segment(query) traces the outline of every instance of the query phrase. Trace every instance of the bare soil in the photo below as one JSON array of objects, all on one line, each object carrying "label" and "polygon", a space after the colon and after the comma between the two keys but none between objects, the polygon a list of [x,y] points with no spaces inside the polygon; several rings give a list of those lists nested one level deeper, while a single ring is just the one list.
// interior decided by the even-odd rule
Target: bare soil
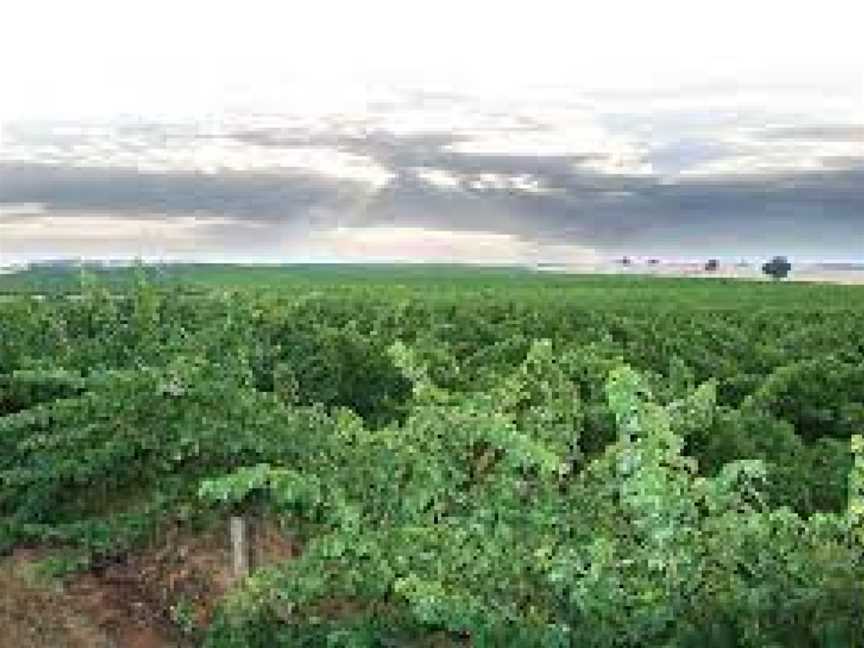
[{"label": "bare soil", "polygon": [[[50,554],[47,549],[17,549],[10,557],[0,560],[0,648],[183,648],[194,645],[194,633],[207,627],[220,600],[233,585],[226,523],[206,532],[193,533],[178,527],[168,530],[156,545],[138,553],[68,578],[62,582],[36,578],[34,566]],[[302,548],[274,525],[259,524],[252,538],[253,564],[264,565],[298,556]],[[183,609],[188,633],[184,633],[175,621],[177,609]]]},{"label": "bare soil", "polygon": [[29,567],[36,556],[31,552],[16,551],[12,556],[0,562],[0,647],[5,648],[106,648],[115,645],[99,624],[72,604],[74,599],[60,588],[34,582]]}]

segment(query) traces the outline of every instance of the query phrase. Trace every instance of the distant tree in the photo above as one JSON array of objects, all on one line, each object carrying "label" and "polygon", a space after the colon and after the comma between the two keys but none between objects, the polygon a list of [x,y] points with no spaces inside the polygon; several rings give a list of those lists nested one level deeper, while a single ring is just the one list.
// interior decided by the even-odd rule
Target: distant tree
[{"label": "distant tree", "polygon": [[648,260],[648,264],[651,265],[655,265],[659,264],[659,259],[653,258],[652,258]]},{"label": "distant tree", "polygon": [[631,264],[631,260],[628,256],[624,256],[620,261],[621,264],[624,265],[629,265]]},{"label": "distant tree", "polygon": [[716,259],[709,259],[703,268],[707,271],[716,271],[719,266],[719,261]]},{"label": "distant tree", "polygon": [[762,267],[762,271],[777,281],[786,277],[791,269],[791,265],[785,256],[775,256],[770,261],[763,264]]}]

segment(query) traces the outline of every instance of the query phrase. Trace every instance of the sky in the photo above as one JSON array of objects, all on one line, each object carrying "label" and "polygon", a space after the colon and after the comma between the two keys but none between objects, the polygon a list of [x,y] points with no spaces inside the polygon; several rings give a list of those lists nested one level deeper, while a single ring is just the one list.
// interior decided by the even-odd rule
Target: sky
[{"label": "sky", "polygon": [[289,262],[296,261],[449,261],[487,263],[591,263],[617,256],[738,260],[785,254],[791,259],[864,261],[864,48],[860,36],[864,6],[849,0],[592,2],[334,2],[126,2],[29,0],[0,8],[0,263],[63,257]]}]

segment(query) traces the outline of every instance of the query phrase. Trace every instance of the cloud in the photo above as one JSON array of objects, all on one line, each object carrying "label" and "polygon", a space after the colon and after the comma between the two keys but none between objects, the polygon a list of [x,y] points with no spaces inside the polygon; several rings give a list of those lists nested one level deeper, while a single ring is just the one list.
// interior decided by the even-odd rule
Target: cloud
[{"label": "cloud", "polygon": [[794,140],[811,140],[819,142],[849,142],[857,144],[864,156],[864,125],[858,124],[826,124],[822,125],[806,125],[773,127],[765,129],[763,136],[769,139]]},{"label": "cloud", "polygon": [[348,214],[362,204],[368,191],[364,183],[328,177],[306,172],[223,172],[216,174],[184,172],[146,173],[134,169],[55,166],[31,164],[0,164],[0,203],[40,203],[53,212],[69,211],[121,215],[158,214],[165,216],[229,216],[240,221],[246,220],[270,222],[297,219],[322,206]]},{"label": "cloud", "polygon": [[10,202],[8,203],[0,203],[0,222],[7,223],[15,220],[26,219],[33,216],[37,216],[45,214],[46,210],[44,204],[36,202],[18,203]]},{"label": "cloud", "polygon": [[522,264],[540,262],[592,262],[598,259],[596,251],[587,247],[570,244],[541,244],[520,238],[512,234],[469,231],[456,232],[431,228],[396,226],[378,226],[374,227],[336,228],[312,236],[303,244],[321,256],[351,260],[381,260],[415,262],[463,262],[467,260],[475,263],[496,264]]},{"label": "cloud", "polygon": [[150,123],[142,119],[99,124],[18,124],[5,130],[0,163],[0,237],[18,222],[59,224],[67,241],[83,239],[69,230],[76,223],[90,232],[104,222],[102,241],[127,236],[108,220],[155,223],[160,237],[187,241],[190,231],[201,246],[214,250],[254,250],[261,254],[379,254],[409,250],[441,256],[523,258],[535,249],[554,257],[585,254],[730,255],[784,253],[859,257],[864,246],[864,155],[854,124],[816,122],[786,114],[769,119],[764,112],[711,111],[700,108],[606,112],[577,96],[555,98],[551,104],[507,101],[498,104],[457,93],[397,93],[354,114],[246,114],[209,122]]},{"label": "cloud", "polygon": [[314,141],[308,131],[304,140],[287,138],[291,145],[272,146],[265,133],[248,132],[230,136],[223,134],[218,126],[208,128],[204,125],[166,125],[159,127],[143,124],[91,125],[70,125],[33,124],[8,128],[3,147],[0,151],[0,163],[39,164],[82,168],[131,169],[151,173],[183,172],[212,174],[224,171],[253,172],[301,171],[366,183],[373,187],[385,184],[389,178],[387,170],[377,165],[368,157]]}]

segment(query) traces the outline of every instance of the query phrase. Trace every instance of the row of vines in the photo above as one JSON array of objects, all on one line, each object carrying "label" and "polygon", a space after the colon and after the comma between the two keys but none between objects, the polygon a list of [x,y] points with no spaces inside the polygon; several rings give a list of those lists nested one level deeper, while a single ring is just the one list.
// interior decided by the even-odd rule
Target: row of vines
[{"label": "row of vines", "polygon": [[574,288],[541,291],[391,288],[187,294],[142,281],[120,295],[85,277],[79,297],[13,298],[0,304],[0,553],[31,544],[75,549],[85,566],[134,551],[169,523],[226,511],[269,517],[305,540],[301,556],[258,570],[222,601],[216,619],[196,636],[204,646],[841,646],[864,645],[864,441],[864,314],[855,308],[812,309],[790,298],[788,307],[712,309],[708,292],[701,304],[667,305],[661,290],[593,301]]}]

